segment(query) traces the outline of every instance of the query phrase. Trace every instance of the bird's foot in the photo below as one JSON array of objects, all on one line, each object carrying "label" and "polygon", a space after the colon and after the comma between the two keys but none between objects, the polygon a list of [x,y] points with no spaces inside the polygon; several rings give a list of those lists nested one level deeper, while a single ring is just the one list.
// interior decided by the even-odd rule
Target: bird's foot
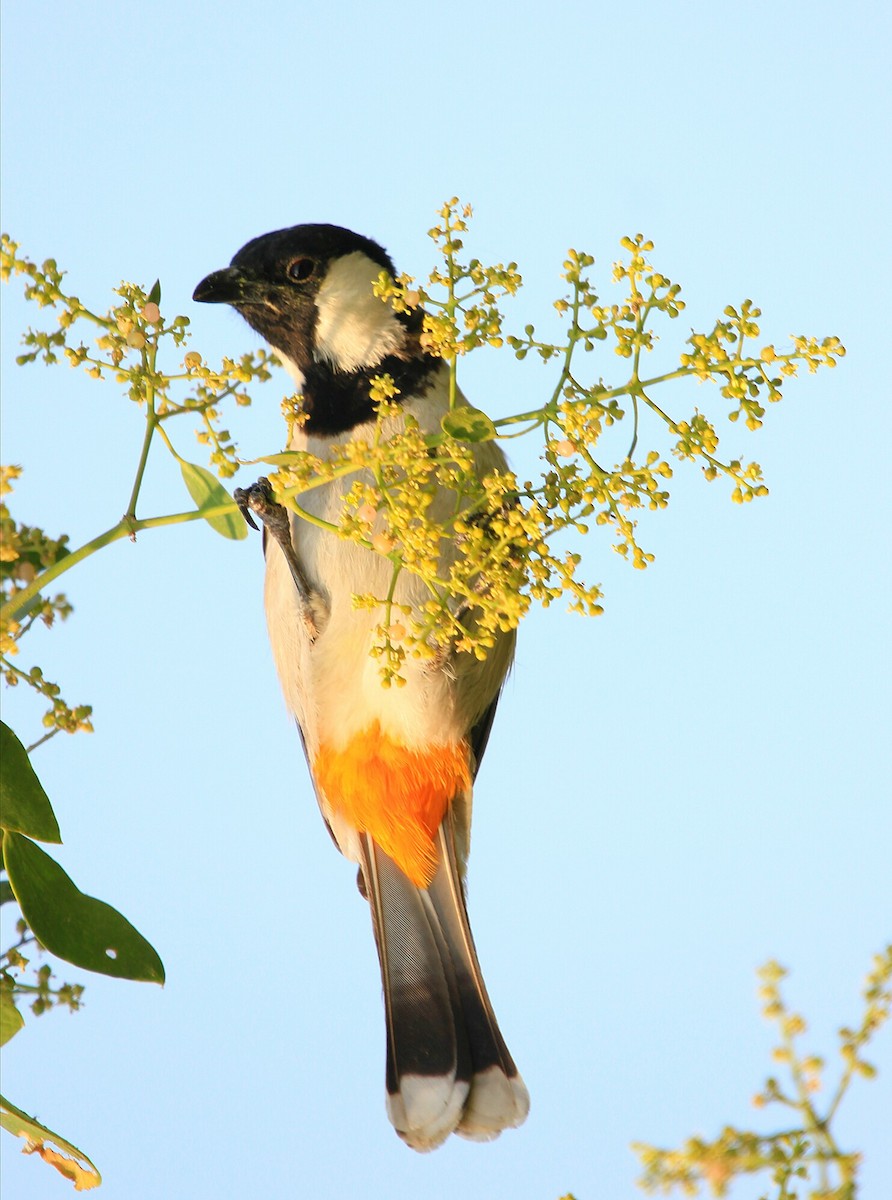
[{"label": "bird's foot", "polygon": [[233,498],[247,523],[252,529],[259,530],[252,514],[256,514],[264,526],[278,540],[281,533],[286,534],[290,541],[290,518],[286,508],[274,500],[272,486],[268,478],[262,477],[247,488],[238,488],[233,491]]},{"label": "bird's foot", "polygon": [[318,629],[313,612],[319,597],[312,589],[297,556],[292,539],[291,516],[287,508],[275,500],[272,486],[268,478],[261,477],[246,489],[239,488],[234,490],[233,497],[248,525],[255,530],[259,528],[253,517],[258,517],[267,535],[273,538],[280,548],[289,567],[300,601],[302,617],[311,640],[316,640]]}]

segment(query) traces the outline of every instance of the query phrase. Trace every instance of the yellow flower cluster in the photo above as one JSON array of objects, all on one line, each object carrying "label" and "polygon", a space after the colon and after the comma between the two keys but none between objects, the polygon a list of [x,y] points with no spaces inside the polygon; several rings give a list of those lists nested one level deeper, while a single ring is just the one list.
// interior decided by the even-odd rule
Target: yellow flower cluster
[{"label": "yellow flower cluster", "polygon": [[[236,448],[228,430],[221,427],[219,405],[230,396],[238,405],[250,403],[244,384],[269,379],[272,356],[263,353],[243,355],[239,360],[226,359],[216,372],[207,367],[197,352],[186,353],[181,374],[165,374],[157,365],[158,352],[165,338],[177,348],[185,343],[189,321],[181,315],[166,322],[160,308],[161,288],[157,283],[148,291],[127,282],[115,289],[116,303],[104,313],[93,311],[63,288],[63,273],[51,258],[38,265],[20,254],[18,245],[4,234],[0,243],[0,275],[5,281],[14,276],[25,277],[25,296],[43,309],[55,310],[56,328],[27,330],[23,339],[25,350],[16,360],[22,366],[39,360],[51,366],[63,359],[97,379],[112,378],[146,411],[147,431],[144,451],[155,431],[173,451],[166,423],[175,416],[190,415],[198,422],[197,439],[210,447],[210,460],[223,478],[239,469]],[[64,594],[49,598],[41,584],[41,575],[48,570],[60,575],[69,554],[66,536],[52,540],[42,530],[15,523],[5,502],[0,505],[0,573],[4,616],[0,620],[0,666],[7,684],[25,683],[52,702],[42,721],[50,733],[92,729],[89,705],[70,706],[61,698],[59,686],[46,679],[40,667],[23,669],[16,664],[20,640],[38,620],[48,626],[72,610]],[[5,467],[0,478],[0,491],[5,497],[21,468]],[[146,454],[142,454],[128,512],[132,519]],[[194,390],[182,400],[175,398],[174,387],[189,384]],[[79,340],[75,334],[85,326],[92,327],[94,340]]]},{"label": "yellow flower cluster", "polygon": [[864,1012],[858,1029],[840,1029],[842,1071],[838,1082],[819,1107],[819,1099],[826,1090],[826,1063],[820,1055],[802,1053],[796,1041],[808,1030],[804,1017],[787,1009],[780,986],[787,972],[773,961],[759,970],[763,1016],[777,1026],[779,1039],[771,1058],[785,1070],[786,1082],[772,1074],[752,1102],[758,1110],[778,1103],[784,1110],[781,1132],[761,1134],[727,1125],[715,1140],[692,1136],[679,1149],[669,1150],[637,1143],[634,1147],[644,1170],[640,1183],[648,1191],[667,1192],[676,1187],[691,1195],[707,1183],[715,1195],[723,1195],[736,1177],[761,1173],[775,1184],[778,1198],[791,1197],[805,1186],[812,1197],[854,1197],[861,1156],[842,1150],[834,1124],[838,1108],[856,1074],[869,1078],[876,1072],[861,1054],[879,1027],[889,1018],[892,999],[892,945],[875,958],[864,989]]},{"label": "yellow flower cluster", "polygon": [[[37,621],[50,628],[58,618],[64,620],[70,615],[72,608],[65,595],[61,593],[53,597],[38,595],[23,613],[0,619],[0,669],[7,685],[15,686],[23,681],[51,702],[51,706],[43,718],[43,724],[50,734],[60,731],[92,731],[91,707],[86,705],[71,706],[61,697],[59,685],[45,679],[40,666],[25,671],[12,660],[19,655],[19,641]],[[43,569],[52,565],[69,554],[66,535],[54,540],[38,528],[17,524],[11,516],[6,500],[22,470],[20,466],[1,466],[0,471],[0,595],[4,604],[29,585]]]},{"label": "yellow flower cluster", "polygon": [[[530,324],[521,335],[505,334],[500,303],[522,285],[516,264],[487,266],[462,259],[470,209],[454,199],[444,206],[431,233],[443,260],[423,287],[405,274],[394,281],[382,273],[374,289],[383,301],[406,313],[424,305],[423,345],[450,365],[454,385],[458,359],[481,344],[508,344],[519,359],[531,352],[561,365],[549,401],[537,410],[494,421],[473,409],[455,408],[438,436],[425,436],[411,422],[395,424],[394,389],[386,376],[373,382],[372,394],[382,416],[375,439],[336,446],[325,463],[305,455],[275,456],[282,469],[276,484],[299,509],[299,492],[328,479],[355,474],[336,532],[388,556],[393,568],[388,596],[358,596],[355,603],[381,612],[376,649],[385,683],[397,682],[406,655],[441,654],[445,647],[484,657],[500,632],[515,628],[534,601],[546,605],[566,595],[572,609],[595,615],[601,611],[601,591],[578,578],[579,552],[552,548],[564,535],[585,534],[592,524],[612,530],[615,550],[640,570],[654,559],[637,541],[637,513],[666,508],[673,471],[666,456],[700,463],[706,479],[728,478],[733,502],[742,503],[767,494],[758,463],[719,459],[720,437],[714,420],[699,410],[679,421],[654,402],[652,390],[669,379],[688,378],[718,383],[721,395],[736,405],[728,419],[758,430],[766,413],[761,399],[779,400],[781,379],[803,361],[813,370],[845,353],[837,339],[795,339],[792,351],[781,354],[772,346],[750,354],[744,343],[758,337],[760,310],[750,301],[727,307],[709,334],[694,332],[675,372],[648,380],[641,366],[657,340],[651,324],[658,315],[673,320],[684,310],[679,288],[649,262],[654,245],[641,234],[621,239],[627,257],[613,265],[612,279],[627,292],[617,303],[602,303],[590,278],[593,256],[570,249],[562,274],[571,291],[554,304],[569,323],[563,342],[541,341]],[[542,433],[544,469],[538,481],[520,482],[509,472],[476,478],[470,446],[508,432],[517,424]],[[607,340],[630,367],[629,379],[617,386],[587,380],[576,359]],[[423,579],[430,596],[420,621],[394,604],[396,581],[403,570]],[[596,451],[606,431],[614,431],[630,414],[634,424],[627,450],[616,461],[602,461]],[[672,439],[665,448],[637,452],[640,421],[649,413]],[[460,546],[459,556],[443,552],[447,544]]]},{"label": "yellow flower cluster", "polygon": [[[92,311],[62,288],[64,275],[51,258],[39,266],[19,254],[19,245],[3,234],[0,249],[0,275],[4,280],[15,274],[28,277],[24,296],[41,306],[57,309],[57,330],[26,330],[23,340],[27,350],[16,358],[20,366],[39,360],[53,366],[62,354],[72,367],[82,367],[92,379],[111,378],[126,389],[131,401],[150,406],[157,423],[188,412],[200,421],[195,434],[200,444],[210,446],[209,460],[223,478],[232,476],[238,468],[237,450],[229,430],[221,427],[220,403],[231,398],[241,407],[251,403],[244,385],[269,379],[275,356],[263,351],[246,354],[236,361],[225,357],[220,367],[213,371],[194,350],[185,354],[182,374],[167,374],[156,367],[157,354],[164,338],[179,348],[186,342],[189,319],[183,315],[166,322],[159,306],[161,291],[157,282],[149,292],[132,283],[123,283],[114,291],[120,301],[104,313]],[[91,344],[73,340],[73,326],[86,323],[98,331]],[[174,398],[173,385],[186,382],[195,389],[183,402]]]},{"label": "yellow flower cluster", "polygon": [[439,210],[440,223],[428,231],[444,260],[444,268],[434,268],[429,277],[429,287],[419,287],[410,276],[403,274],[394,281],[383,271],[375,286],[375,293],[398,311],[409,311],[425,305],[421,338],[422,347],[431,355],[453,360],[483,345],[503,346],[500,297],[515,295],[523,283],[515,262],[485,266],[476,258],[463,265],[459,259],[472,211],[470,205],[461,205],[457,198],[452,198]]},{"label": "yellow flower cluster", "polygon": [[[623,258],[612,266],[611,281],[623,291],[615,300],[601,300],[591,277],[595,259],[584,251],[569,249],[561,275],[568,290],[553,303],[566,325],[563,338],[543,341],[530,323],[521,334],[506,332],[502,306],[523,284],[516,263],[486,265],[464,255],[471,210],[454,198],[443,206],[431,231],[440,259],[423,286],[405,274],[394,280],[382,273],[374,287],[380,299],[402,313],[423,309],[420,338],[427,351],[442,358],[450,370],[450,410],[440,431],[429,435],[401,416],[394,380],[384,375],[372,380],[371,395],[380,413],[374,436],[333,446],[326,461],[298,451],[269,456],[275,490],[303,519],[325,524],[301,506],[300,495],[332,479],[349,479],[343,511],[327,530],[387,557],[392,567],[387,595],[355,597],[357,603],[379,612],[377,653],[385,683],[398,682],[407,655],[431,656],[451,649],[484,657],[499,633],[516,627],[534,601],[547,606],[565,595],[572,609],[595,615],[601,611],[601,589],[580,579],[581,553],[566,541],[597,527],[611,530],[616,551],[640,569],[654,558],[637,542],[639,513],[664,509],[670,501],[671,458],[699,463],[706,480],[728,479],[733,502],[744,503],[767,493],[758,463],[723,458],[716,416],[698,410],[682,420],[654,400],[655,389],[674,379],[714,382],[733,407],[726,417],[755,431],[763,425],[767,403],[781,399],[781,384],[804,363],[810,371],[835,364],[845,352],[837,338],[796,337],[790,350],[758,345],[760,310],[749,300],[725,308],[710,332],[693,332],[675,370],[649,377],[643,367],[657,340],[656,322],[676,319],[684,309],[680,287],[651,265],[653,243],[640,234],[622,239]],[[164,322],[158,284],[148,292],[128,283],[116,290],[120,301],[106,314],[93,313],[62,289],[63,275],[51,259],[38,266],[19,255],[17,244],[3,238],[3,275],[25,274],[29,299],[58,311],[58,329],[27,332],[21,361],[55,362],[59,354],[98,378],[111,374],[147,412],[150,436],[156,430],[174,453],[166,422],[188,413],[199,421],[198,435],[219,475],[229,478],[241,465],[229,430],[221,427],[221,402],[250,403],[246,385],[268,379],[275,356],[251,353],[212,369],[195,350],[184,354],[182,374],[166,374],[155,364],[162,337],[180,347],[187,336],[185,316]],[[530,353],[556,365],[550,392],[539,408],[497,419],[458,403],[457,363],[478,346],[505,344],[522,360]],[[472,447],[481,442],[522,433],[541,436],[543,468],[538,479],[521,482],[508,471],[477,478]],[[422,613],[406,613],[394,600],[402,571],[422,579],[429,597]],[[624,364],[624,379],[613,385],[591,369],[589,355],[604,342]],[[291,430],[305,420],[299,395],[285,399],[282,409]],[[99,328],[95,347],[72,340],[71,330],[85,320]],[[174,396],[175,383],[192,389],[182,401]],[[645,427],[652,444],[638,448]]]}]

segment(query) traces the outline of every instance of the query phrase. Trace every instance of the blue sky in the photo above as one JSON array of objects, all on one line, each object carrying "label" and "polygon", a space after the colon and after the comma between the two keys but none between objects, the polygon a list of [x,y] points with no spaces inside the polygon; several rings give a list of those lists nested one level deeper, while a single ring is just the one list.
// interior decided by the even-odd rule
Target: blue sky
[{"label": "blue sky", "polygon": [[[762,305],[766,341],[801,332],[840,335],[850,352],[839,369],[792,383],[758,436],[736,431],[726,445],[763,463],[771,497],[740,509],[692,470],[678,470],[670,510],[641,523],[656,564],[644,574],[627,569],[596,534],[585,545],[587,577],[604,582],[607,613],[591,622],[554,608],[529,617],[478,785],[470,876],[471,916],[491,995],[533,1099],[528,1125],[485,1147],[454,1141],[430,1156],[412,1155],[391,1132],[383,1110],[383,1020],[369,916],[317,816],[298,741],[280,698],[263,629],[259,541],[228,543],[196,524],[113,546],[64,580],[76,613],[64,628],[32,636],[41,661],[71,701],[93,703],[96,735],[55,739],[37,758],[66,840],[58,856],[83,889],[118,906],[162,953],[169,981],[164,989],[63,972],[88,984],[84,1012],[45,1016],[7,1047],[3,1092],[86,1150],[103,1170],[106,1200],[245,1195],[550,1198],[634,1195],[633,1139],[669,1145],[732,1122],[772,1127],[747,1104],[769,1069],[770,1033],[758,1017],[754,968],[773,956],[793,969],[789,995],[812,1019],[815,1049],[830,1055],[836,1028],[859,1014],[858,990],[873,953],[889,940],[889,571],[885,453],[892,431],[883,365],[888,319],[888,8],[880,3],[602,6],[491,3],[471,9],[385,4],[179,6],[3,2],[3,225],[32,257],[56,256],[80,297],[104,307],[119,279],[162,280],[165,310],[191,316],[194,348],[210,359],[259,344],[233,313],[191,304],[194,284],[255,234],[305,220],[343,223],[384,243],[400,268],[421,276],[433,262],[426,232],[441,201],[456,193],[476,206],[472,251],[483,259],[516,259],[527,283],[511,318],[547,322],[567,246],[595,253],[605,286],[620,236],[641,230],[656,241],[655,264],[683,286],[689,309],[664,332],[664,353],[744,296]],[[64,368],[15,368],[16,344],[30,314],[16,284],[3,290],[3,460],[23,464],[14,513],[80,543],[114,523],[125,506],[140,441],[140,416],[123,397]],[[878,1082],[858,1085],[840,1119],[840,1140],[865,1152],[865,1197],[890,1193],[892,1153],[882,1118],[892,1103],[889,1031],[877,1046]],[[539,404],[551,385],[547,368],[487,353],[469,361],[460,381],[471,399],[496,417]],[[230,425],[247,458],[279,448],[281,381],[270,383]],[[57,1198],[69,1186],[6,1142],[0,1178],[10,1197]],[[178,472],[158,447],[144,493],[145,515],[186,507]],[[5,718],[29,737],[40,712],[19,693],[3,695]],[[724,411],[713,392],[672,393],[680,411]],[[608,354],[592,370],[618,383],[622,365]],[[512,444],[514,462],[535,464],[535,449]]]}]

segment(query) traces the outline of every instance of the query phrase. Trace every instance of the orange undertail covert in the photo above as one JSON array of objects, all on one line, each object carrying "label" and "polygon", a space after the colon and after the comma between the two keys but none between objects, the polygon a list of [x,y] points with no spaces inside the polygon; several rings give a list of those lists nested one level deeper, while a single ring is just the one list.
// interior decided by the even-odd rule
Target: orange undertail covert
[{"label": "orange undertail covert", "polygon": [[339,749],[323,743],[313,761],[313,773],[329,804],[361,832],[367,832],[417,887],[428,887],[436,870],[435,836],[451,800],[471,785],[466,742],[427,747],[420,751],[405,746],[384,734],[376,721]]}]

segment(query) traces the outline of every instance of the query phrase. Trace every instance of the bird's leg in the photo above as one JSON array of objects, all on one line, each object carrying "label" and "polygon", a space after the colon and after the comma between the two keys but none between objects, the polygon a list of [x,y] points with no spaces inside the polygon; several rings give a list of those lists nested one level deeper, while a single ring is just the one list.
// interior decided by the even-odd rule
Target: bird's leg
[{"label": "bird's leg", "polygon": [[[437,647],[430,661],[430,667],[435,673],[443,670],[456,653],[456,640],[458,635],[457,631],[450,635],[447,641]],[[470,622],[465,620],[471,613],[474,607],[473,601],[466,597],[461,603],[453,614],[453,618],[456,624],[468,626]],[[477,590],[481,592],[486,590],[478,586]]]},{"label": "bird's leg", "polygon": [[290,514],[286,508],[274,500],[272,487],[268,478],[262,477],[248,488],[236,488],[232,495],[248,525],[255,530],[259,528],[252,516],[256,515],[260,519],[265,532],[277,542],[289,567],[300,601],[302,616],[311,640],[316,638],[318,630],[313,613],[313,601],[316,596],[302,568],[292,542]]}]

